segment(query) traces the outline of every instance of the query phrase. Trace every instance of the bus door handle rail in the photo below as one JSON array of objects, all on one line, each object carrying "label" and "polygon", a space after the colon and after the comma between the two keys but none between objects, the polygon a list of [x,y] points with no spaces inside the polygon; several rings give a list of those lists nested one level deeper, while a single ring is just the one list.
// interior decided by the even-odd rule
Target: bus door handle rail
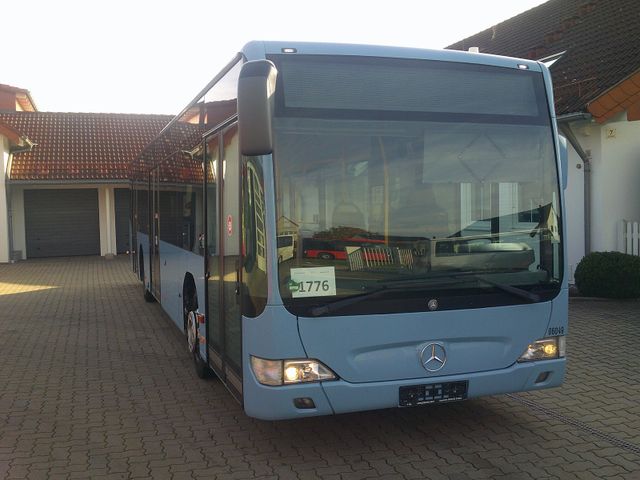
[{"label": "bus door handle rail", "polygon": [[240,264],[239,260],[236,260],[235,265],[235,271],[236,275],[235,280],[235,292],[236,296],[240,296]]}]

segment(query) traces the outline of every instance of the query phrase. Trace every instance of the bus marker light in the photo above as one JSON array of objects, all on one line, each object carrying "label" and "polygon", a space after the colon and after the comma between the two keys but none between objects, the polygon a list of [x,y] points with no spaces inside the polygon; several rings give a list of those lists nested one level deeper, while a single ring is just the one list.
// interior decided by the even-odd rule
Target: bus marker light
[{"label": "bus marker light", "polygon": [[272,386],[282,385],[282,361],[278,360],[269,360],[251,356],[251,367],[259,383]]}]

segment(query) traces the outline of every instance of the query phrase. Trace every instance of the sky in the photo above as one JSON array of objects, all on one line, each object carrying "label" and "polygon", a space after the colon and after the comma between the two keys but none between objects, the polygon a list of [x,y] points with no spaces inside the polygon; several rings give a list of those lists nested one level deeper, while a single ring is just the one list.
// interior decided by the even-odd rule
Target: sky
[{"label": "sky", "polygon": [[171,0],[161,1],[135,0],[83,1],[61,0],[21,0],[8,9],[0,3],[3,19],[1,27],[3,59],[0,63],[0,83],[29,90],[40,111],[175,114],[182,110],[244,44],[251,40],[313,41],[388,45],[439,49],[490,27],[540,4],[545,0],[368,0],[323,0],[319,2],[280,0]]}]

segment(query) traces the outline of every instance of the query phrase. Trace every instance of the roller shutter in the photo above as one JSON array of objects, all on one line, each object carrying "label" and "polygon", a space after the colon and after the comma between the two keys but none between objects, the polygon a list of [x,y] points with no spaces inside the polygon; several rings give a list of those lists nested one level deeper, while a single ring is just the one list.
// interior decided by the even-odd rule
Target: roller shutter
[{"label": "roller shutter", "polygon": [[100,255],[100,241],[98,195],[97,189],[74,189],[62,190],[52,189],[50,190],[24,190],[24,199],[27,258],[66,256],[89,255]]}]

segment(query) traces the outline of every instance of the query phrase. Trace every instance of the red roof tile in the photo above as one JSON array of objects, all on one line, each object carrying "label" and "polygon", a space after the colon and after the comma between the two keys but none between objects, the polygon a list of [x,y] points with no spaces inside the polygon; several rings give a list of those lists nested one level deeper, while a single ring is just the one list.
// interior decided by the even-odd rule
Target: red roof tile
[{"label": "red roof tile", "polygon": [[201,160],[202,151],[192,152],[197,156],[192,159],[189,153],[196,147],[200,145],[202,140],[202,135],[206,129],[200,125],[180,122],[173,124],[172,128],[149,144],[130,165],[130,179],[135,182],[147,182],[148,174],[152,166],[160,165],[160,176],[159,181],[163,183],[180,184],[200,184],[203,180],[203,176]]},{"label": "red roof tile", "polygon": [[[153,140],[131,164],[130,178],[134,182],[147,182],[149,170],[153,166],[159,166],[159,181],[165,184],[183,185],[188,184],[199,184],[203,182],[202,152],[202,142],[203,134],[233,116],[237,110],[235,100],[217,101],[197,104],[180,116],[175,117],[173,122],[163,131],[162,135]],[[227,135],[225,139],[231,138]]]},{"label": "red roof tile", "polygon": [[556,108],[558,115],[586,110],[588,104],[640,69],[640,9],[637,0],[551,0],[545,3],[446,48],[466,50],[470,47],[479,47],[480,52],[523,58],[538,59],[567,51],[550,69],[553,77]]},{"label": "red roof tile", "polygon": [[129,179],[129,164],[173,117],[162,115],[104,114],[98,113],[0,112],[0,124],[4,124],[26,136],[35,145],[30,152],[16,153],[13,157],[10,174],[10,181],[106,181],[120,181]]}]

